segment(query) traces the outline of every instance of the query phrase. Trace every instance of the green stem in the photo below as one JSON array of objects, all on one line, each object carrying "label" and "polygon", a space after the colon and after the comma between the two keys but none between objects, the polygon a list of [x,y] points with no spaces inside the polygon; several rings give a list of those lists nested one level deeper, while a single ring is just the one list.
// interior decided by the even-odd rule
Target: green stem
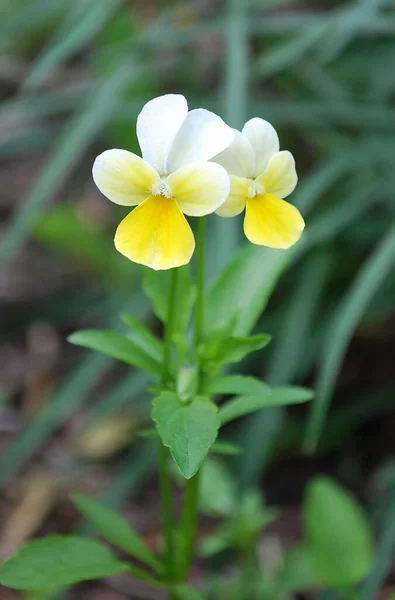
[{"label": "green stem", "polygon": [[187,578],[193,557],[198,523],[198,508],[199,486],[199,472],[186,482],[183,501],[181,522],[180,527],[182,534],[183,543],[182,548],[182,555],[179,567],[178,579],[183,581]]},{"label": "green stem", "polygon": [[165,557],[167,568],[167,576],[169,580],[172,580],[174,576],[174,556],[173,533],[172,502],[171,480],[170,477],[168,459],[168,452],[164,445],[160,442],[160,486],[161,500],[162,518],[163,536],[165,547]]},{"label": "green stem", "polygon": [[197,293],[195,313],[195,349],[197,349],[202,340],[204,329],[204,269],[205,247],[205,219],[200,217],[198,227],[197,259],[197,270],[196,279]]},{"label": "green stem", "polygon": [[[180,527],[182,539],[182,555],[179,561],[177,579],[183,581],[187,578],[193,557],[198,521],[199,478],[199,472],[187,481],[185,486]],[[195,311],[195,355],[204,335],[204,273],[205,251],[205,219],[201,218],[198,225],[197,256],[197,266],[196,281],[197,293]]]},{"label": "green stem", "polygon": [[164,338],[163,370],[162,377],[162,382],[163,388],[167,386],[170,371],[171,359],[171,348],[176,309],[176,299],[178,276],[178,269],[176,268],[171,270],[170,279],[170,285],[168,303],[168,315],[165,329]]},{"label": "green stem", "polygon": [[[160,488],[162,515],[163,536],[165,547],[165,556],[167,568],[167,576],[170,581],[174,578],[175,573],[174,558],[173,529],[171,480],[169,468],[169,458],[168,451],[164,445],[160,442]],[[162,385],[165,389],[168,385],[171,363],[171,349],[175,315],[178,269],[173,269],[170,275],[171,279],[170,284],[168,303],[168,316],[164,336],[163,370],[162,373]]]}]

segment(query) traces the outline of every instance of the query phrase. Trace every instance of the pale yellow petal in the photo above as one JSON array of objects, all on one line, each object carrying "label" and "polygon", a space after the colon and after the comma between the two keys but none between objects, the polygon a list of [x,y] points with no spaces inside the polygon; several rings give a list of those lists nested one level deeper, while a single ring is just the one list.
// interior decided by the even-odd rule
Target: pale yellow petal
[{"label": "pale yellow petal", "polygon": [[247,200],[246,207],[246,213],[244,221],[244,231],[247,238],[253,243],[274,248],[285,249],[290,247],[298,241],[304,228],[305,224],[303,219],[297,208],[285,201],[275,196],[268,194],[263,194]]},{"label": "pale yellow petal", "polygon": [[216,213],[222,217],[232,217],[241,213],[245,208],[249,190],[252,182],[250,179],[233,175],[230,175],[230,181],[231,187],[229,196],[223,204],[217,209]]},{"label": "pale yellow petal", "polygon": [[119,149],[112,149],[104,152],[97,157],[93,166],[93,178],[100,191],[109,199],[116,204],[128,206],[133,206],[138,204],[146,199],[150,195],[153,184],[157,181],[159,177],[157,173],[150,164],[138,156],[128,151]]},{"label": "pale yellow petal", "polygon": [[263,188],[266,193],[272,194],[280,198],[284,198],[291,194],[295,188],[298,180],[296,171],[294,158],[289,151],[282,151],[275,154],[270,158],[266,170],[255,181]]},{"label": "pale yellow petal", "polygon": [[204,163],[197,163],[182,167],[170,175],[165,181],[169,188],[171,195],[177,202],[183,212],[188,215],[198,217],[212,213],[224,202],[228,195],[230,190],[229,176],[223,167],[215,163],[208,162]]},{"label": "pale yellow petal", "polygon": [[131,212],[119,225],[115,237],[115,245],[118,251],[134,262],[145,265],[156,270],[163,270],[185,265],[190,261],[195,245],[193,234],[189,225],[174,199],[161,196],[150,196]]}]

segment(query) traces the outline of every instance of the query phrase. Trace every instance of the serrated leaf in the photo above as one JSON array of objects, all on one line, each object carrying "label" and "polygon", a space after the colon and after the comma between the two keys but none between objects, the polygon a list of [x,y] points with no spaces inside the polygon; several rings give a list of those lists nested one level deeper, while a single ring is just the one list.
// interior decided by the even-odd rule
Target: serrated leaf
[{"label": "serrated leaf", "polygon": [[73,344],[101,352],[106,355],[141,369],[160,375],[162,371],[162,366],[134,342],[126,337],[114,331],[108,330],[84,330],[73,333],[68,337],[68,341]]},{"label": "serrated leaf", "polygon": [[308,486],[306,499],[303,512],[304,525],[310,553],[318,574],[324,583],[336,589],[342,589],[350,587],[358,583],[368,575],[373,565],[374,555],[372,545],[372,536],[369,524],[359,505],[350,494],[328,478],[320,477],[315,480]]},{"label": "serrated leaf", "polygon": [[240,417],[268,407],[296,404],[307,402],[314,398],[314,392],[306,388],[295,386],[273,387],[270,394],[261,396],[242,396],[236,397],[225,403],[220,408],[219,414],[222,425]]},{"label": "serrated leaf", "polygon": [[223,339],[216,339],[208,340],[201,348],[200,353],[202,360],[207,366],[208,370],[214,365],[219,366],[239,362],[249,354],[266,346],[271,341],[271,336],[264,334],[247,337],[231,337]]},{"label": "serrated leaf", "polygon": [[60,586],[73,584],[82,581],[107,577],[129,571],[129,566],[115,558],[106,547],[93,540],[76,536],[62,536],[54,535],[31,542],[19,549],[17,553],[0,566],[0,583],[11,588],[21,590],[43,590]]},{"label": "serrated leaf", "polygon": [[221,394],[225,395],[227,394],[249,396],[253,396],[266,395],[271,393],[270,387],[262,381],[252,376],[240,375],[229,375],[227,376],[220,377],[206,384],[204,388],[205,393],[210,394]]},{"label": "serrated leaf", "polygon": [[152,359],[160,363],[163,361],[163,344],[156,336],[151,333],[147,327],[136,318],[130,315],[124,314],[121,318],[125,324],[129,327],[130,331],[126,333],[126,337],[136,343],[139,348],[140,348],[150,355]]},{"label": "serrated leaf", "polygon": [[150,549],[140,537],[137,532],[133,530],[127,521],[111,510],[95,500],[86,496],[75,494],[73,497],[73,502],[77,508],[109,542],[120,548],[138,560],[148,565],[158,572],[162,570],[162,565]]},{"label": "serrated leaf", "polygon": [[[189,266],[185,266],[177,269],[177,277],[176,306],[174,311],[175,317],[173,325],[173,338],[183,334],[186,328],[190,315],[195,295],[195,288],[192,283]],[[167,323],[170,285],[170,280],[172,275],[170,271],[156,271],[148,268],[144,270],[143,285],[144,292],[152,301],[155,314],[163,323]]]},{"label": "serrated leaf", "polygon": [[163,392],[160,396],[154,399],[153,404],[152,417],[155,422],[159,434],[164,445],[170,449],[171,454],[183,476],[188,479],[196,473],[217,436],[219,425],[218,408],[206,398],[196,397],[190,404],[183,404],[174,392]]}]

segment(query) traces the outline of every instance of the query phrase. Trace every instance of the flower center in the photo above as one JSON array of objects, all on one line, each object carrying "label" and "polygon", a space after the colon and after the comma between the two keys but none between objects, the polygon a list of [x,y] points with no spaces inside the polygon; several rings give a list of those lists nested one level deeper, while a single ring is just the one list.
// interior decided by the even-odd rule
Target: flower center
[{"label": "flower center", "polygon": [[251,199],[255,197],[257,195],[261,195],[265,193],[265,192],[264,188],[255,181],[252,181],[248,191],[248,197]]},{"label": "flower center", "polygon": [[171,192],[169,187],[166,182],[162,179],[160,179],[155,183],[153,184],[152,189],[152,195],[157,196],[161,195],[165,197],[166,198],[171,198]]}]

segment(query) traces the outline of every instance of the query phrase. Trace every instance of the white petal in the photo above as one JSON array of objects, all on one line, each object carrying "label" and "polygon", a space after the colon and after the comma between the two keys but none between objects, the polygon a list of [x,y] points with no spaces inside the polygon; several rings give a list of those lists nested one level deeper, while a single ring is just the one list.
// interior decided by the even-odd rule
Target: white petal
[{"label": "white petal", "polygon": [[234,130],[234,139],[230,146],[213,158],[213,161],[223,166],[228,171],[229,175],[236,175],[242,177],[253,177],[254,174],[255,164],[254,152],[250,142],[243,134],[236,130]]},{"label": "white petal", "polygon": [[196,109],[189,112],[176,136],[170,149],[167,164],[167,172],[171,173],[183,166],[196,162],[206,162],[230,145],[234,137],[234,132],[220,117],[209,111],[204,109]]},{"label": "white petal", "polygon": [[112,149],[104,152],[97,157],[93,166],[93,178],[100,191],[109,199],[115,203],[120,205],[131,206],[136,205],[143,201],[150,195],[152,187],[159,177],[153,167],[137,155],[125,150],[117,149]]},{"label": "white petal", "polygon": [[186,117],[188,112],[188,107],[186,99],[182,95],[168,94],[154,99],[145,104],[137,119],[137,136],[141,149],[143,158],[149,162],[162,176],[166,171],[166,163],[169,149],[175,137]]},{"label": "white petal", "polygon": [[273,155],[269,161],[265,172],[256,179],[256,182],[261,185],[265,192],[276,196],[280,198],[284,198],[291,194],[295,188],[298,180],[295,165],[295,161],[293,155],[288,151],[282,151]]},{"label": "white petal", "polygon": [[181,168],[170,175],[166,180],[171,192],[172,196],[178,203],[182,211],[189,216],[203,216],[212,213],[224,202],[228,195],[230,190],[230,186],[229,177],[225,169],[217,164],[208,162],[206,163],[192,164]]},{"label": "white petal", "polygon": [[269,122],[259,118],[253,118],[244,125],[242,132],[250,142],[253,148],[255,156],[255,168],[254,177],[260,174],[265,170],[269,160],[272,155],[278,152],[280,147],[277,133],[273,126]]}]

